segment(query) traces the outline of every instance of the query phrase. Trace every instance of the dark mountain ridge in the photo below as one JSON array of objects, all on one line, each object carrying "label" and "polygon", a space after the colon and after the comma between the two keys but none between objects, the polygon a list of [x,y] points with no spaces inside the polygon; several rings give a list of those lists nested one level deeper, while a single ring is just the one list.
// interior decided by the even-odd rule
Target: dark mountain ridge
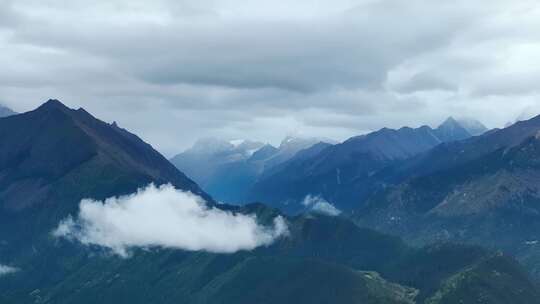
[{"label": "dark mountain ridge", "polygon": [[[94,118],[83,109],[73,110],[66,107],[57,100],[50,100],[33,111],[0,119],[0,239],[9,242],[17,240],[30,239],[44,231],[51,231],[60,219],[76,212],[81,199],[90,197],[101,200],[112,196],[131,193],[140,187],[152,182],[157,184],[170,183],[176,187],[200,195],[210,202],[213,202],[196,184],[179,171],[154,149],[136,136],[116,126],[105,123]],[[27,218],[35,219],[34,224],[29,224]],[[8,248],[19,248],[19,246],[11,246]]]},{"label": "dark mountain ridge", "polygon": [[118,127],[116,123],[108,124],[96,119],[83,109],[73,110],[68,108],[56,100],[50,100],[34,111],[6,118],[0,120],[0,145],[9,149],[0,149],[0,170],[9,172],[2,174],[2,182],[9,182],[9,176],[16,173],[17,177],[24,178],[34,178],[56,180],[88,161],[103,161],[105,165],[115,165],[126,171],[157,181],[161,180],[170,182],[181,188],[201,195],[205,195],[194,182],[190,180],[167,161],[162,155],[135,135]]},{"label": "dark mountain ridge", "polygon": [[450,142],[439,145],[433,149],[421,154],[393,169],[401,174],[391,174],[400,177],[407,177],[411,175],[421,175],[456,166],[478,158],[501,148],[510,148],[521,143],[527,138],[535,136],[540,128],[540,115],[530,120],[518,122],[511,126],[503,129],[495,129],[485,133],[480,136],[471,137],[464,140]]}]

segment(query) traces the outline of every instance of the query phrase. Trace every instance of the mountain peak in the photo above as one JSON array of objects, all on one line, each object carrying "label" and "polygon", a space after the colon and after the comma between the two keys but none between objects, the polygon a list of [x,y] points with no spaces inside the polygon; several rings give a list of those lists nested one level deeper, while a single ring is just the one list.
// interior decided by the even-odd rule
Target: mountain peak
[{"label": "mountain peak", "polygon": [[454,117],[451,116],[447,118],[438,128],[449,128],[462,127],[460,124]]},{"label": "mountain peak", "polygon": [[460,118],[457,120],[460,125],[468,131],[471,135],[476,136],[484,134],[488,129],[483,123],[475,119],[465,118]]},{"label": "mountain peak", "polygon": [[63,104],[63,103],[56,99],[50,99],[43,103],[44,104],[40,107],[50,108],[49,107],[63,108],[68,109],[68,107]]},{"label": "mountain peak", "polygon": [[450,115],[441,125],[439,125],[438,129],[463,129],[467,131],[471,135],[476,136],[484,133],[489,130],[484,124],[479,121],[475,119],[467,118],[459,118],[457,119]]},{"label": "mountain peak", "polygon": [[454,118],[451,116],[435,129],[435,132],[439,138],[444,142],[446,142],[465,139],[471,137],[471,133],[465,128]]},{"label": "mountain peak", "polygon": [[[23,210],[41,203],[45,192],[55,187],[54,182],[64,178],[64,182],[69,183],[78,178],[78,174],[92,174],[96,180],[102,179],[101,172],[114,172],[113,178],[122,177],[121,181],[110,181],[110,186],[117,182],[126,182],[122,186],[129,190],[133,190],[150,182],[161,183],[170,183],[180,188],[197,193],[203,193],[195,184],[176,169],[160,154],[134,134],[99,120],[85,111],[70,109],[57,100],[49,100],[37,109],[8,119],[0,119],[0,130],[17,130],[17,132],[0,132],[0,142],[12,149],[0,151],[0,178],[4,186],[9,181],[13,182],[13,187],[29,187],[29,192],[35,192],[23,200],[16,196],[8,198],[4,193],[0,202],[0,206],[12,210]],[[19,174],[30,177],[26,185],[15,177]],[[85,171],[89,167],[97,169],[89,173]],[[68,174],[75,179],[67,179]],[[204,194],[205,198],[210,198]]]},{"label": "mountain peak", "polygon": [[58,100],[56,99],[49,99],[35,110],[38,112],[61,112],[65,114],[71,113],[73,110],[68,107]]}]

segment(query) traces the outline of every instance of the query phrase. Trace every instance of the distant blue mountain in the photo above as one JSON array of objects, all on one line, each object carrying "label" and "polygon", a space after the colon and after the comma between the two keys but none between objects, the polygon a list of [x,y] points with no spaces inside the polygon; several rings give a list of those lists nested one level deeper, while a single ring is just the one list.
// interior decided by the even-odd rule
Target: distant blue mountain
[{"label": "distant blue mountain", "polygon": [[245,203],[246,193],[262,174],[294,157],[298,152],[320,142],[319,139],[286,137],[277,148],[267,144],[245,140],[226,141],[218,139],[206,139],[200,140],[191,148],[171,159],[172,163],[180,170],[188,175],[217,200],[228,203]]},{"label": "distant blue mountain", "polygon": [[468,130],[459,122],[452,117],[450,117],[446,120],[436,129],[434,131],[437,137],[443,142],[447,142],[465,139],[470,137],[474,135]]},{"label": "distant blue mountain", "polygon": [[456,121],[472,135],[475,136],[481,135],[487,132],[488,128],[478,120],[467,118],[461,118]]}]

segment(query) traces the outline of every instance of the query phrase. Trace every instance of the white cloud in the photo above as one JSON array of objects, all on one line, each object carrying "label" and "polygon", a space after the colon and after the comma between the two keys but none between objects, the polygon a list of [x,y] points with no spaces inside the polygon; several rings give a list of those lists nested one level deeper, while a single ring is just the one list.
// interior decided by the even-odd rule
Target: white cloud
[{"label": "white cloud", "polygon": [[307,195],[302,202],[302,205],[306,206],[310,210],[314,212],[323,214],[331,216],[337,216],[341,214],[341,211],[320,196]]},{"label": "white cloud", "polygon": [[110,249],[115,253],[124,257],[128,256],[130,248],[135,247],[149,248],[154,247],[174,248],[193,251],[205,251],[217,253],[231,253],[243,250],[251,250],[257,247],[269,245],[278,238],[288,234],[288,229],[284,219],[279,216],[274,219],[273,227],[265,227],[258,224],[255,215],[236,214],[215,208],[209,208],[201,198],[191,193],[178,190],[169,184],[158,188],[152,184],[132,195],[110,198],[102,202],[89,199],[81,201],[77,219],[68,218],[61,222],[53,234],[58,237],[62,237],[78,241],[86,245],[99,245]]},{"label": "white cloud", "polygon": [[8,266],[0,264],[0,276],[2,276],[13,273],[18,271],[18,269],[13,267]]}]

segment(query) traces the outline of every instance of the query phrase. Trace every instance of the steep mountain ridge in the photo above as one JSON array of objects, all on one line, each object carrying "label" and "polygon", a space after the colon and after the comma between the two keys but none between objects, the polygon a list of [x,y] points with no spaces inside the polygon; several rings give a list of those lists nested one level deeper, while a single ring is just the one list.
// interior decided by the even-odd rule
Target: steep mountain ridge
[{"label": "steep mountain ridge", "polygon": [[540,250],[535,244],[540,238],[540,204],[540,142],[537,135],[540,130],[540,120],[538,116],[532,120],[517,123],[505,129],[488,133],[482,136],[436,148],[405,166],[409,172],[416,172],[395,187],[391,187],[371,198],[366,207],[355,211],[354,215],[361,225],[400,235],[414,242],[427,243],[438,240],[462,241],[502,249],[516,256],[530,268],[536,275],[540,275]]},{"label": "steep mountain ridge", "polygon": [[[94,118],[83,109],[73,110],[66,107],[57,100],[50,100],[33,111],[0,119],[0,239],[9,242],[33,238],[45,231],[49,232],[63,218],[76,212],[81,199],[91,197],[97,199],[104,199],[112,196],[131,193],[140,187],[152,182],[157,184],[170,183],[178,188],[198,194],[211,203],[212,199],[195,184],[149,145],[136,136],[116,126],[105,123]],[[28,242],[21,241],[19,245],[9,246],[9,252],[25,247]],[[27,217],[35,219],[34,224],[28,224]]]},{"label": "steep mountain ridge", "polygon": [[[204,195],[197,185],[180,172],[155,150],[136,136],[116,126],[116,124],[110,125],[96,119],[82,109],[72,110],[55,100],[51,100],[34,111],[10,117],[0,120],[0,169],[2,173],[0,182],[5,188],[16,187],[20,184],[34,185],[41,189],[74,171],[85,166],[86,162],[98,163],[103,166],[116,166],[124,172],[138,175],[142,178],[159,182],[170,182],[183,189]],[[11,200],[4,192],[3,201],[7,203]],[[27,205],[22,202],[18,204]]]},{"label": "steep mountain ridge", "polygon": [[436,129],[424,126],[415,129],[407,127],[396,130],[385,128],[375,132],[351,138],[340,144],[327,147],[307,158],[299,159],[292,159],[285,163],[276,170],[271,171],[260,178],[250,191],[248,198],[251,201],[264,201],[289,212],[297,212],[302,210],[301,202],[307,195],[315,195],[320,196],[343,210],[351,210],[358,207],[375,191],[384,186],[385,182],[377,173],[403,161],[427,151],[442,143],[471,137],[472,136],[453,119],[449,118]]}]

